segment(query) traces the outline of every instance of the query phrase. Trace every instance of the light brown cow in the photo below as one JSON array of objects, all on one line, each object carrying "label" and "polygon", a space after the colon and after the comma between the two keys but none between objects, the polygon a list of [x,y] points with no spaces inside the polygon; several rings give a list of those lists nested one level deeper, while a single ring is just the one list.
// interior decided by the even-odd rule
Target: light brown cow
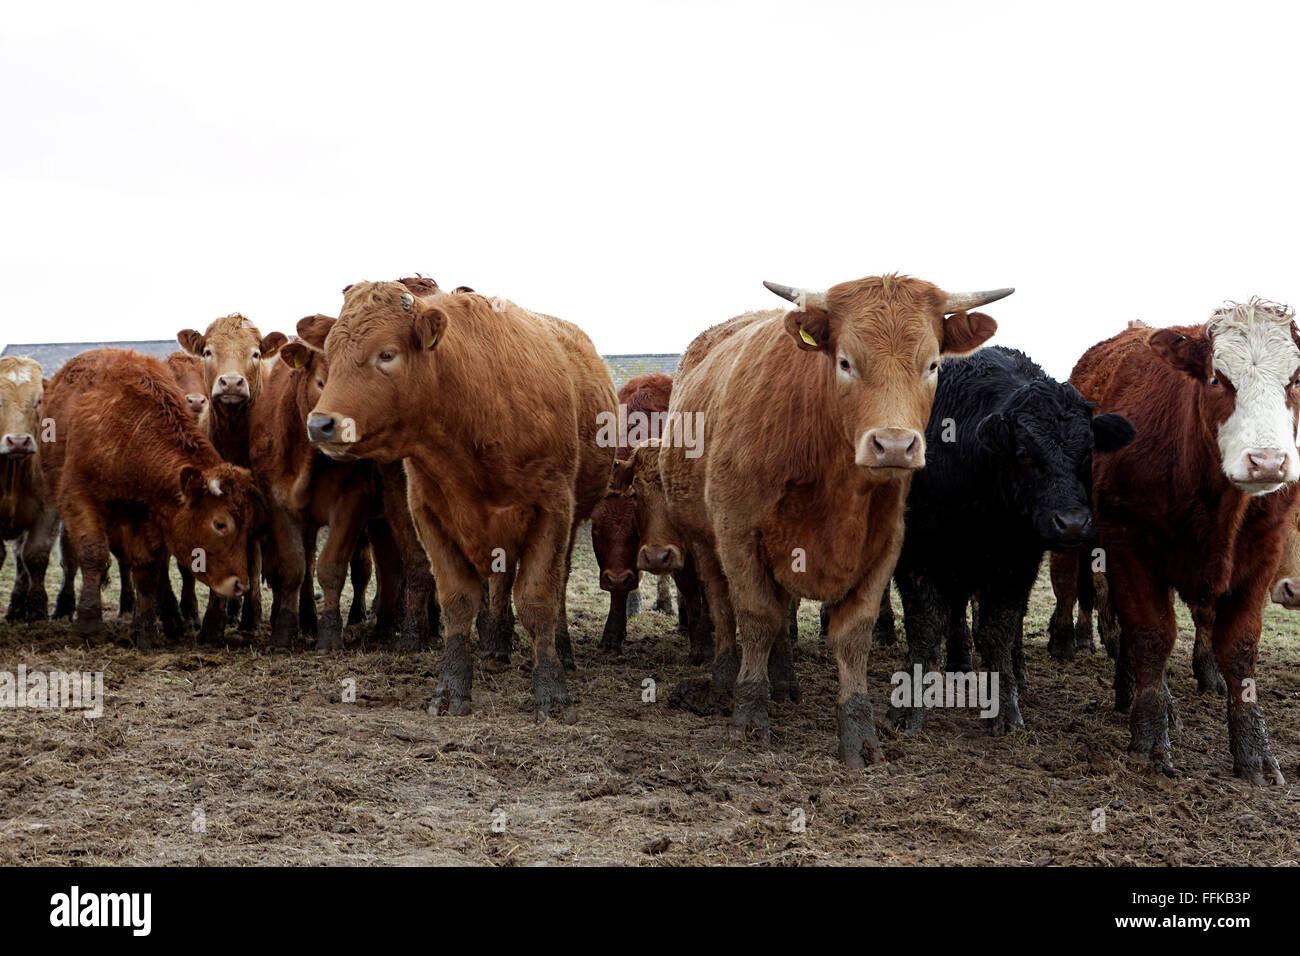
[{"label": "light brown cow", "polygon": [[48,609],[44,581],[49,555],[58,527],[58,515],[52,499],[47,495],[40,464],[44,383],[40,364],[27,358],[3,357],[0,361],[0,567],[5,559],[5,540],[15,541],[15,582],[6,617],[8,621],[36,622],[45,620]]},{"label": "light brown cow", "polygon": [[[209,400],[205,425],[207,433],[218,452],[226,461],[245,467],[250,467],[249,440],[249,415],[261,392],[272,358],[288,338],[282,332],[272,332],[264,336],[250,320],[237,312],[212,321],[202,334],[190,328],[177,333],[177,341],[187,353],[201,360],[205,394]],[[256,631],[261,619],[261,566],[260,549],[255,542],[250,545],[249,564],[255,586],[245,600],[240,619],[240,630]],[[212,643],[219,639],[225,627],[224,603],[210,599],[199,634],[199,643]]]},{"label": "light brown cow", "polygon": [[67,566],[81,571],[83,587],[77,607],[76,625],[84,635],[102,630],[100,588],[111,550],[124,556],[137,591],[137,608],[132,621],[132,636],[140,648],[152,647],[157,638],[155,591],[165,571],[167,553],[188,564],[201,581],[225,598],[247,593],[249,583],[246,556],[248,535],[258,509],[256,492],[249,471],[224,462],[195,422],[183,395],[161,361],[135,352],[106,348],[80,353],[61,368],[46,389],[44,413],[53,427],[53,440],[42,449],[41,462],[46,484],[64,522]]},{"label": "light brown cow", "polygon": [[411,512],[438,585],[446,641],[440,680],[429,709],[432,714],[469,714],[472,676],[469,634],[482,598],[482,579],[519,570],[513,589],[516,614],[532,641],[535,713],[541,721],[557,708],[568,722],[577,719],[563,677],[563,598],[576,528],[602,496],[615,449],[597,444],[603,414],[616,415],[617,400],[608,370],[587,337],[574,325],[470,292],[417,297],[399,283],[362,283],[346,288],[343,310],[323,344],[332,373],[307,425],[314,441],[329,455],[371,457],[383,462],[405,458]]},{"label": "light brown cow", "polygon": [[[919,279],[887,275],[842,283],[815,293],[768,284],[769,289],[796,303],[796,309],[746,314],[705,332],[682,358],[670,403],[670,427],[658,454],[671,521],[695,558],[715,627],[714,691],[735,692],[731,736],[742,741],[748,730],[768,739],[769,651],[773,656],[774,681],[796,686],[786,634],[790,605],[798,597],[829,603],[829,644],[839,664],[838,727],[841,758],[852,768],[882,759],[872,722],[867,673],[874,621],[902,543],[904,508],[912,472],[925,464],[925,431],[942,357],[972,352],[993,334],[997,324],[988,316],[965,311],[1013,291],[951,295]],[[703,442],[693,455],[688,439],[692,421]],[[744,654],[736,655],[737,625]]]}]

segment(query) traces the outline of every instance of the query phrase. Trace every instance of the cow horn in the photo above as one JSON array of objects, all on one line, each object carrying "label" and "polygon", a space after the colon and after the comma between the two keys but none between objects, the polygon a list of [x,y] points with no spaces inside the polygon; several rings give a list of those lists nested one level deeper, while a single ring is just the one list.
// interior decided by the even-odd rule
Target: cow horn
[{"label": "cow horn", "polygon": [[811,307],[823,310],[827,308],[826,294],[824,290],[815,291],[791,287],[775,283],[764,281],[764,286],[772,292],[786,299],[799,305],[805,310]]},{"label": "cow horn", "polygon": [[943,314],[950,314],[975,308],[1003,298],[1015,292],[1015,288],[1004,288],[995,290],[967,293],[949,293],[943,309]]},{"label": "cow horn", "polygon": [[406,311],[410,311],[413,306],[415,300],[413,295],[409,292],[404,292],[401,297],[401,307]]}]

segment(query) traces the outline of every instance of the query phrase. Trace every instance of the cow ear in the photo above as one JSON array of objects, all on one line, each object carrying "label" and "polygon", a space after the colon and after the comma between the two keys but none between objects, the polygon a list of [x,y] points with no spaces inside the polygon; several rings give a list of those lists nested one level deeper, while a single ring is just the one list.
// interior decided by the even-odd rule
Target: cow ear
[{"label": "cow ear", "polygon": [[206,490],[203,474],[201,470],[191,465],[186,465],[181,468],[179,475],[181,492],[191,505],[196,505],[202,498]]},{"label": "cow ear", "polygon": [[976,427],[975,438],[978,447],[991,452],[999,452],[1009,450],[1011,446],[1011,431],[1005,418],[999,413],[992,413],[980,420]]},{"label": "cow ear", "polygon": [[786,331],[790,334],[799,348],[812,351],[832,351],[835,337],[836,326],[827,310],[811,306],[803,310],[792,310],[785,315],[784,322]]},{"label": "cow ear", "polygon": [[318,314],[300,319],[296,326],[297,335],[309,346],[319,351],[324,351],[325,340],[336,319],[332,317]]},{"label": "cow ear", "polygon": [[626,492],[631,488],[634,471],[634,462],[631,458],[626,460],[615,460],[611,470],[608,486],[608,492],[617,494]]},{"label": "cow ear", "polygon": [[290,342],[279,349],[280,360],[293,369],[305,369],[310,363],[314,351],[302,342]]},{"label": "cow ear", "polygon": [[269,358],[275,355],[288,341],[288,337],[283,333],[277,331],[270,333],[262,338],[259,344],[259,349],[263,358]]},{"label": "cow ear", "polygon": [[1200,381],[1206,380],[1210,345],[1205,337],[1190,337],[1173,329],[1160,329],[1151,333],[1147,340],[1148,347],[1162,360],[1172,367]]},{"label": "cow ear", "polygon": [[445,312],[439,307],[425,304],[422,299],[415,299],[411,307],[413,314],[413,329],[419,348],[431,350],[435,348],[447,324],[448,318]]},{"label": "cow ear", "polygon": [[1297,345],[1300,349],[1300,330],[1298,330],[1296,322],[1293,320],[1290,324],[1290,330],[1293,343]]},{"label": "cow ear", "polygon": [[192,329],[184,329],[177,333],[177,340],[184,351],[193,356],[202,357],[205,344],[205,339],[203,335]]},{"label": "cow ear", "polygon": [[981,346],[996,332],[997,324],[993,318],[983,313],[962,311],[953,314],[945,318],[943,324],[943,339],[941,345],[941,353],[946,356],[959,356],[971,353]]},{"label": "cow ear", "polygon": [[1117,413],[1106,413],[1094,417],[1091,423],[1095,450],[1099,452],[1113,452],[1130,443],[1136,435],[1136,429],[1126,417]]}]

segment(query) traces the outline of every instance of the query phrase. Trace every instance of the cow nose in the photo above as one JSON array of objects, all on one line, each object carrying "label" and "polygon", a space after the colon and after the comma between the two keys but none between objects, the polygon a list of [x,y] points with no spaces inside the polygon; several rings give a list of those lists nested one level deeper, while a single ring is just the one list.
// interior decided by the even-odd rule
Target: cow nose
[{"label": "cow nose", "polygon": [[1246,454],[1247,469],[1250,479],[1258,481],[1284,481],[1288,462],[1288,453],[1275,449],[1247,449]]},{"label": "cow nose", "polygon": [[1090,511],[1086,509],[1067,509],[1054,512],[1053,517],[1053,527],[1059,537],[1066,541],[1080,541],[1086,534],[1091,516]]},{"label": "cow nose", "polygon": [[249,590],[243,581],[236,579],[233,586],[233,596],[238,597],[243,595]]},{"label": "cow nose", "polygon": [[208,402],[207,395],[190,393],[185,396],[192,412],[196,415],[200,414],[204,409]]},{"label": "cow nose", "polygon": [[672,557],[671,549],[666,547],[657,547],[643,546],[638,553],[638,567],[642,570],[657,574],[667,573],[671,569]]},{"label": "cow nose", "polygon": [[617,572],[606,570],[601,573],[602,586],[604,590],[616,592],[629,591],[637,584],[636,572],[631,570],[625,570]]},{"label": "cow nose", "polygon": [[1272,593],[1272,602],[1293,609],[1300,608],[1300,579],[1292,578],[1283,578],[1277,582]]},{"label": "cow nose", "polygon": [[0,440],[0,455],[7,455],[24,456],[34,453],[36,448],[34,437],[30,434],[5,434]]},{"label": "cow nose", "polygon": [[890,427],[869,430],[864,436],[855,460],[858,465],[880,468],[900,468],[915,469],[923,466],[924,460],[922,437],[919,432],[909,429]]},{"label": "cow nose", "polygon": [[314,413],[308,416],[307,426],[309,438],[312,442],[326,442],[332,440],[335,433],[336,424],[333,416]]}]

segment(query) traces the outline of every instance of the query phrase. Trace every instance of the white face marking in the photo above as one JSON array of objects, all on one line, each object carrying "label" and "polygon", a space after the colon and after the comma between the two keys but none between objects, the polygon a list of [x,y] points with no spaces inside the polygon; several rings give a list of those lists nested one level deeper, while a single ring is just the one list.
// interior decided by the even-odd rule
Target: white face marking
[{"label": "white face marking", "polygon": [[[1296,428],[1291,411],[1286,406],[1286,392],[1300,363],[1300,353],[1291,336],[1289,315],[1281,316],[1253,303],[1227,307],[1209,323],[1214,365],[1212,374],[1224,376],[1235,390],[1235,409],[1217,432],[1223,472],[1245,492],[1254,495],[1267,494],[1300,477],[1300,463],[1296,445]],[[1252,462],[1275,460],[1285,455],[1285,467],[1262,476],[1252,472]]]},{"label": "white face marking", "polygon": [[209,489],[212,494],[219,497],[222,496],[223,492],[220,486],[218,479],[212,478],[209,483]]},{"label": "white face marking", "polygon": [[22,365],[6,373],[5,377],[11,382],[18,384],[25,384],[32,381],[32,370],[30,366]]}]

